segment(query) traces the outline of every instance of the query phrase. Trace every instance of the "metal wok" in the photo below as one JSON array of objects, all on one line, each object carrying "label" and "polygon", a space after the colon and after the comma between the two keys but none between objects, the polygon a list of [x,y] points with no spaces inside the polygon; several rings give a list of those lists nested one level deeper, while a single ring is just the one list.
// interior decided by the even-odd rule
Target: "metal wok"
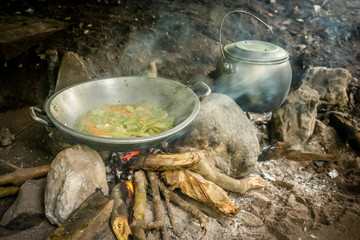
[{"label": "metal wok", "polygon": [[[63,132],[73,137],[76,141],[90,146],[98,150],[117,151],[130,151],[147,149],[155,146],[178,133],[192,122],[198,113],[200,106],[200,99],[210,94],[211,90],[206,84],[201,83],[206,93],[199,96],[190,88],[178,82],[161,78],[139,77],[121,77],[117,78],[113,78],[90,81],[70,86],[52,95],[47,101],[45,107],[45,111],[35,107],[30,107],[30,113],[33,119],[48,126],[54,126]],[[91,109],[102,106],[106,104],[138,104],[141,103],[147,103],[153,106],[157,106],[167,111],[169,115],[174,117],[175,123],[173,128],[165,132],[153,136],[132,138],[112,138],[89,135],[74,130],[74,125],[77,119]],[[50,122],[42,118],[38,117],[36,113],[46,115]]]}]

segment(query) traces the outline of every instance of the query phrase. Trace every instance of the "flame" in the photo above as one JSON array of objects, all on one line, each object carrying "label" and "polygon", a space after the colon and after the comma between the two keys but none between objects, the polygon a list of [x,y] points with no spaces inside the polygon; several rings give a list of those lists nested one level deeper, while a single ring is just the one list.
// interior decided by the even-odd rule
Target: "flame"
[{"label": "flame", "polygon": [[127,162],[134,156],[139,155],[140,151],[133,151],[135,152],[131,152],[127,154],[126,154],[123,156],[121,156],[121,160],[125,162]]},{"label": "flame", "polygon": [[130,190],[132,194],[134,192],[134,188],[133,184],[129,181],[125,181],[126,186],[127,184],[128,190]]}]

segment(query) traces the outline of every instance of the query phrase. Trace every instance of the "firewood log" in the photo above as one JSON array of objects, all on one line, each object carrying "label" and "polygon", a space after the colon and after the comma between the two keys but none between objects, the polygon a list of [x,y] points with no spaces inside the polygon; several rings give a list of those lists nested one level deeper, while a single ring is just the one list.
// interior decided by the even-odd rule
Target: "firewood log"
[{"label": "firewood log", "polygon": [[165,213],[161,200],[158,183],[157,181],[158,177],[154,171],[147,171],[148,176],[152,191],[153,195],[153,202],[154,206],[155,220],[159,225],[161,231],[162,237],[163,240],[169,240],[170,238],[166,228],[165,216],[164,218]]},{"label": "firewood log", "polygon": [[[111,197],[114,201],[113,209],[110,216],[110,220],[112,229],[115,235],[118,240],[127,240],[128,236],[132,234],[129,224],[128,220],[129,212],[129,208],[130,206],[123,200],[126,198],[125,193],[127,196],[127,188],[123,181],[120,183],[116,184],[111,193]],[[124,190],[120,189],[122,188],[126,188]]]},{"label": "firewood log", "polygon": [[164,195],[168,195],[170,201],[176,204],[185,210],[189,212],[192,216],[198,220],[202,229],[206,229],[206,219],[204,214],[197,208],[191,204],[187,201],[186,201],[181,198],[176,194],[172,191],[167,188],[163,183],[159,182],[159,186]]},{"label": "firewood log", "polygon": [[110,198],[105,196],[104,195],[101,190],[97,189],[94,193],[87,198],[79,207],[79,208],[72,213],[67,220],[66,220],[56,229],[51,233],[47,240],[74,240],[93,239],[103,228],[108,223],[111,211],[112,211],[114,201]]},{"label": "firewood log", "polygon": [[14,195],[18,193],[20,189],[20,187],[13,186],[9,186],[7,187],[0,187],[0,198],[7,196]]},{"label": "firewood log", "polygon": [[133,220],[130,226],[133,233],[134,238],[140,240],[146,240],[145,230],[144,232],[145,225],[144,221],[146,208],[146,199],[147,199],[146,195],[147,185],[148,185],[144,171],[140,170],[135,173],[134,182],[134,186],[135,192],[133,208]]},{"label": "firewood log", "polygon": [[205,157],[201,152],[185,152],[187,153],[173,154],[154,154],[146,156],[141,157],[134,163],[134,167],[139,168],[146,170],[188,170],[196,172],[203,176],[207,180],[212,182],[216,184],[225,190],[243,194],[249,190],[261,188],[265,186],[265,182],[262,178],[258,177],[251,177],[240,179],[235,179],[224,174],[212,167],[206,162]]},{"label": "firewood log", "polygon": [[166,206],[169,218],[170,223],[172,227],[172,230],[174,234],[175,235],[180,238],[181,238],[180,234],[177,228],[175,221],[175,219],[170,202],[169,196],[168,192],[164,191],[161,190],[160,185],[159,187],[161,192],[165,199]]},{"label": "firewood log", "polygon": [[0,176],[0,185],[9,184],[9,183],[15,185],[15,186],[19,186],[26,181],[31,179],[38,178],[46,176],[50,168],[50,165],[45,165],[36,167],[28,168],[20,168],[3,160],[0,160],[0,161],[9,166],[16,170],[15,171],[10,173],[6,174]]}]

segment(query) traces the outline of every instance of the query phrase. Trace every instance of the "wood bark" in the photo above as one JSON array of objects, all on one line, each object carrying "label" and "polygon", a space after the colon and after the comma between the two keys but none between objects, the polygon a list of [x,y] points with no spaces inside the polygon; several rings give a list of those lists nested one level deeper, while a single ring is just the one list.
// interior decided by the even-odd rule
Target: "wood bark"
[{"label": "wood bark", "polygon": [[42,177],[46,176],[50,168],[50,165],[45,165],[36,167],[28,168],[20,168],[14,165],[3,160],[0,160],[3,163],[9,166],[14,169],[16,171],[6,174],[0,176],[0,185],[8,184],[12,184],[16,186],[19,186],[28,180]]},{"label": "wood bark", "polygon": [[142,157],[135,163],[135,168],[141,168],[147,170],[184,170],[184,169],[196,172],[203,176],[205,179],[217,184],[217,185],[226,190],[242,194],[249,190],[254,189],[265,187],[265,183],[263,179],[259,177],[252,177],[240,179],[235,179],[224,174],[212,167],[206,162],[205,157],[201,152],[185,152],[187,153],[175,154],[164,154],[150,155]]},{"label": "wood bark", "polygon": [[[129,212],[129,205],[123,200],[126,198],[125,194],[127,194],[127,187],[125,183],[121,181],[121,183],[116,184],[111,193],[111,197],[114,201],[113,208],[110,217],[110,221],[112,229],[115,235],[118,240],[127,240],[128,236],[132,234],[129,224],[128,220]],[[124,190],[121,189],[124,188]]]},{"label": "wood bark", "polygon": [[96,190],[93,194],[88,197],[79,207],[79,208],[72,213],[67,220],[66,220],[56,229],[51,233],[47,240],[74,240],[93,239],[103,228],[108,223],[111,211],[112,210],[114,201],[110,198],[105,196],[104,195],[101,190]]},{"label": "wood bark", "polygon": [[200,201],[209,206],[210,206],[226,215],[231,216],[235,215],[239,209],[229,198],[226,191],[214,183],[205,179],[199,174],[192,171],[186,170],[177,170],[171,171],[163,171],[161,175],[165,182],[169,185],[171,190],[179,188],[182,193],[192,198]]},{"label": "wood bark", "polygon": [[199,162],[201,159],[199,155],[195,153],[191,152],[185,152],[187,153],[169,154],[151,154],[146,156],[140,157],[138,161],[135,164],[135,166],[146,170],[180,170],[190,168]]},{"label": "wood bark", "polygon": [[148,184],[144,171],[140,170],[135,173],[134,182],[134,186],[135,192],[133,208],[133,220],[130,226],[132,230],[133,234],[133,237],[138,240],[146,240],[145,229],[145,225],[144,221],[146,208],[146,192]]}]

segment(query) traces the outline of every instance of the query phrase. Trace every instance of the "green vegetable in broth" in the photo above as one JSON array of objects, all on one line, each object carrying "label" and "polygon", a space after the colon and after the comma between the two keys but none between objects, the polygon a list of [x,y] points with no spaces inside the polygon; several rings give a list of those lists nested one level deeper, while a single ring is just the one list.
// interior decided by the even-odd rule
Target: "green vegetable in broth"
[{"label": "green vegetable in broth", "polygon": [[167,112],[158,107],[154,107],[144,104],[132,104],[128,105],[124,104],[113,105],[107,104],[101,107],[92,109],[83,117],[80,117],[76,122],[75,129],[86,134],[105,137],[120,138],[131,138],[155,135],[168,130],[174,127],[174,118],[168,116]]}]

